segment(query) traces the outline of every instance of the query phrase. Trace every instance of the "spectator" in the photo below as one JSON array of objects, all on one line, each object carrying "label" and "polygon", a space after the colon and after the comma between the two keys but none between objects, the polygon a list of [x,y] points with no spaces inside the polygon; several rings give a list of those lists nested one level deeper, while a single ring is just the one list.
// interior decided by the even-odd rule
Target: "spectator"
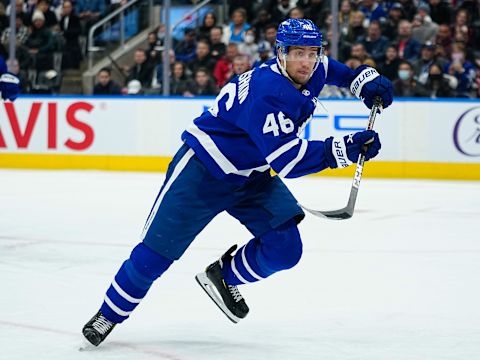
[{"label": "spectator", "polygon": [[398,53],[400,58],[408,61],[412,61],[416,60],[419,56],[421,45],[419,42],[412,38],[412,24],[407,20],[400,20],[398,27]]},{"label": "spectator", "polygon": [[445,24],[450,25],[451,21],[451,17],[452,11],[450,4],[448,2],[440,0],[429,0],[430,14],[432,21],[440,25]]},{"label": "spectator", "polygon": [[121,86],[111,79],[111,70],[108,68],[102,68],[97,75],[97,82],[94,87],[93,92],[94,95],[121,95],[122,91]]},{"label": "spectator", "polygon": [[[150,89],[154,90],[158,90],[162,87],[163,81],[163,50],[160,57],[159,55],[160,62],[154,67],[154,68],[151,85],[150,84]],[[173,66],[176,61],[175,52],[171,49],[170,48],[169,55],[169,62],[170,68],[173,68]]]},{"label": "spectator", "polygon": [[386,50],[385,61],[380,67],[379,72],[383,75],[390,79],[392,82],[398,78],[398,71],[400,60],[398,57],[397,47],[393,45],[389,45]]},{"label": "spectator", "polygon": [[465,54],[465,46],[461,43],[454,43],[452,47],[451,61],[444,65],[444,72],[455,77],[458,81],[458,85],[456,89],[457,97],[470,97],[472,92],[475,81],[476,74],[474,65],[470,62],[466,61]]},{"label": "spectator", "polygon": [[258,56],[258,46],[255,42],[255,33],[253,28],[252,28],[248,30],[247,31],[245,35],[244,42],[238,44],[238,49],[239,53],[248,56],[249,62],[250,64],[254,64],[252,63],[257,60]]},{"label": "spectator", "polygon": [[469,45],[474,45],[474,41],[475,37],[474,29],[469,23],[469,15],[466,9],[461,9],[456,12],[455,22],[452,27],[452,31],[453,39],[458,42],[463,42]]},{"label": "spectator", "polygon": [[[23,45],[27,41],[29,34],[29,32],[28,27],[23,24],[23,17],[21,14],[17,14],[16,19],[16,43],[17,47]],[[1,39],[1,43],[5,46],[8,47],[11,29],[8,26],[2,33]]]},{"label": "spectator", "polygon": [[199,40],[197,43],[196,53],[196,57],[187,64],[189,72],[194,74],[199,67],[206,68],[209,73],[212,73],[216,63],[210,56],[210,47],[209,43],[205,40]]},{"label": "spectator", "polygon": [[360,43],[357,43],[352,45],[350,57],[354,58],[359,60],[361,64],[365,64],[376,68],[376,64],[374,60],[370,57],[369,57],[367,53],[364,45]]},{"label": "spectator", "polygon": [[50,10],[49,1],[47,0],[38,0],[36,8],[36,10],[40,10],[43,14],[45,18],[45,27],[52,29],[55,25],[59,24],[56,16],[54,12]]},{"label": "spectator", "polygon": [[227,81],[232,75],[232,68],[233,60],[238,54],[238,49],[237,44],[232,43],[227,46],[226,55],[217,61],[214,71],[214,76],[216,83],[219,88],[223,87]]},{"label": "spectator", "polygon": [[378,21],[375,20],[370,22],[368,28],[366,37],[361,38],[360,42],[364,45],[366,51],[375,62],[376,63],[382,63],[385,59],[385,52],[387,47],[389,43],[388,39],[382,35],[380,24]]},{"label": "spectator", "polygon": [[365,29],[363,25],[365,17],[365,16],[362,12],[358,11],[354,11],[352,14],[350,26],[346,38],[345,36],[345,41],[349,42],[350,44],[358,42],[365,34]]},{"label": "spectator", "polygon": [[196,52],[196,42],[195,38],[196,34],[194,29],[185,29],[184,34],[184,39],[175,46],[174,50],[177,60],[187,63],[191,60],[195,58]]},{"label": "spectator", "polygon": [[341,5],[339,13],[339,25],[341,36],[347,36],[352,19],[353,15],[353,10],[351,4],[349,0],[342,0]]},{"label": "spectator", "polygon": [[182,62],[176,61],[173,65],[172,70],[172,74],[170,82],[170,95],[183,95],[188,89],[191,84],[190,80],[187,76],[185,70],[185,66]]},{"label": "spectator", "polygon": [[422,84],[426,84],[428,78],[429,72],[431,66],[435,61],[435,45],[429,42],[422,45],[421,56],[420,54],[420,59],[413,61],[412,66],[414,71],[414,75],[418,81]]},{"label": "spectator", "polygon": [[454,88],[456,88],[457,81],[452,82],[449,78],[449,76],[443,73],[441,65],[434,63],[430,66],[425,87],[428,93],[427,95],[431,98],[439,98],[454,97],[455,95]]},{"label": "spectator", "polygon": [[17,59],[15,59],[7,61],[8,71],[16,76],[19,80],[20,93],[24,94],[29,93],[29,89],[30,87],[28,83],[26,75],[26,71],[22,70],[20,66],[19,62]]},{"label": "spectator", "polygon": [[257,60],[253,63],[252,68],[255,68],[260,66],[270,59],[273,55],[271,51],[271,47],[269,43],[266,41],[261,41],[258,46],[258,60]]},{"label": "spectator", "polygon": [[394,95],[402,97],[424,97],[428,96],[428,93],[424,87],[414,79],[413,74],[413,69],[411,64],[407,61],[402,61],[399,66],[398,75],[398,79],[394,81],[393,85],[394,89]]},{"label": "spectator", "polygon": [[480,20],[480,5],[478,1],[479,0],[464,0],[462,1],[456,1],[457,7],[458,10],[462,9],[466,11],[470,18],[470,21],[473,22]]},{"label": "spectator", "polygon": [[4,29],[8,28],[9,24],[9,17],[6,16],[5,7],[6,6],[2,3],[0,3],[0,32],[3,32]]},{"label": "spectator", "polygon": [[438,26],[440,27],[439,28],[435,39],[435,43],[437,46],[437,50],[442,50],[443,52],[442,56],[449,58],[451,54],[453,41],[452,40],[452,36],[451,31],[449,25],[443,24]]},{"label": "spectator", "polygon": [[271,11],[272,16],[271,17],[273,21],[279,23],[288,17],[288,15],[291,9],[295,7],[296,6],[289,1],[291,0],[277,0],[277,5],[273,7],[272,12]]},{"label": "spectator", "polygon": [[198,38],[201,39],[209,39],[211,29],[212,29],[216,26],[217,20],[215,15],[213,12],[210,12],[206,13],[203,19],[202,24],[199,28],[198,31],[199,31]]},{"label": "spectator", "polygon": [[213,80],[209,75],[207,70],[203,68],[199,68],[196,72],[194,77],[194,81],[192,85],[189,90],[184,94],[187,96],[210,96],[218,94],[218,89],[215,85]]},{"label": "spectator", "polygon": [[64,50],[63,48],[62,67],[64,69],[68,69],[72,68],[77,69],[80,67],[80,63],[82,59],[82,54],[79,39],[81,32],[81,26],[79,17],[73,12],[73,6],[71,1],[65,0],[62,6],[62,16],[60,22],[60,29],[65,40]]},{"label": "spectator", "polygon": [[231,18],[232,20],[228,25],[224,27],[223,32],[223,42],[227,44],[232,43],[241,43],[244,39],[245,33],[251,26],[247,22],[247,14],[245,8],[238,8],[233,11]]},{"label": "spectator", "polygon": [[304,19],[305,17],[304,13],[302,9],[298,7],[294,7],[289,11],[288,18],[299,19]]},{"label": "spectator", "polygon": [[305,18],[311,19],[319,28],[323,27],[324,22],[327,16],[330,12],[330,0],[309,0],[309,6],[306,6],[304,9]]},{"label": "spectator", "polygon": [[[23,0],[16,0],[15,3],[16,16],[20,16],[22,18],[23,24],[27,27],[31,25],[31,20],[30,22],[31,15],[32,14],[27,11],[27,5],[25,1]],[[8,5],[6,9],[6,15],[10,17],[10,5]]]},{"label": "spectator", "polygon": [[248,57],[245,55],[240,54],[235,57],[233,61],[232,72],[231,78],[226,82],[233,80],[232,79],[236,76],[240,75],[245,72],[249,70],[250,70],[250,65]]},{"label": "spectator", "polygon": [[271,23],[271,16],[267,9],[265,8],[260,8],[257,12],[257,16],[253,22],[252,26],[255,30],[255,34],[260,34],[264,33],[265,29],[266,26]]},{"label": "spectator", "polygon": [[374,0],[361,0],[360,3],[359,10],[364,13],[365,19],[364,26],[368,26],[372,21],[386,22],[387,14],[381,3]]},{"label": "spectator", "polygon": [[226,51],[226,47],[225,43],[222,42],[223,31],[221,27],[217,26],[214,26],[210,31],[210,53],[213,60],[217,61],[225,55]]},{"label": "spectator", "polygon": [[413,23],[412,37],[420,43],[433,42],[439,28],[438,24],[434,23],[429,15],[429,6],[423,4],[418,7],[418,13],[415,15]]},{"label": "spectator", "polygon": [[417,11],[416,8],[416,6],[413,0],[398,0],[401,4],[403,9],[406,20],[407,20],[410,22],[412,21]]},{"label": "spectator", "polygon": [[146,51],[147,57],[147,61],[153,66],[157,65],[161,60],[160,58],[161,54],[160,42],[156,31],[151,31],[147,36],[147,42],[148,46]]},{"label": "spectator", "polygon": [[147,62],[147,58],[145,50],[138,48],[134,54],[134,65],[130,68],[126,67],[125,70],[127,70],[128,75],[126,81],[126,85],[132,80],[138,80],[142,84],[142,88],[149,88],[151,84],[153,76],[153,68],[151,64]]},{"label": "spectator", "polygon": [[265,27],[264,38],[270,45],[272,49],[276,49],[275,44],[276,44],[277,26],[276,24],[272,23]]},{"label": "spectator", "polygon": [[30,55],[32,56],[35,67],[38,71],[51,69],[53,66],[53,51],[55,46],[51,31],[45,27],[45,18],[42,12],[36,9],[31,19],[33,24],[31,32],[25,43],[26,46],[29,50]]},{"label": "spectator", "polygon": [[391,7],[388,13],[388,16],[384,25],[384,29],[383,34],[391,41],[395,40],[397,36],[398,27],[400,20],[405,19],[404,10],[403,12],[403,7],[400,3],[396,2]]}]

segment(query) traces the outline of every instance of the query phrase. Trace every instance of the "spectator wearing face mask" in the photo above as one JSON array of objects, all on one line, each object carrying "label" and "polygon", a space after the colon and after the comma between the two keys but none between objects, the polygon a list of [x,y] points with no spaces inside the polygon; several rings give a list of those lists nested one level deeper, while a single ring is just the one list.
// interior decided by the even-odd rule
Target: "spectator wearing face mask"
[{"label": "spectator wearing face mask", "polygon": [[455,78],[447,74],[443,73],[441,65],[433,63],[430,67],[427,80],[425,86],[426,89],[430,98],[447,98],[456,96],[454,90],[458,84]]},{"label": "spectator wearing face mask", "polygon": [[250,63],[251,64],[258,59],[258,46],[255,42],[255,33],[253,29],[250,29],[246,31],[245,35],[244,40],[242,43],[238,44],[238,49],[239,53],[247,56]]},{"label": "spectator wearing face mask", "polygon": [[414,76],[413,68],[410,62],[406,61],[402,61],[399,66],[398,75],[398,79],[394,81],[393,85],[394,89],[394,95],[401,97],[427,97],[428,93],[424,87],[420,83],[414,79],[413,74]]},{"label": "spectator wearing face mask", "polygon": [[471,97],[472,92],[476,74],[474,65],[470,62],[465,60],[465,46],[461,43],[454,43],[452,47],[451,61],[444,65],[444,72],[455,77],[458,81],[458,85],[456,91],[458,97]]}]

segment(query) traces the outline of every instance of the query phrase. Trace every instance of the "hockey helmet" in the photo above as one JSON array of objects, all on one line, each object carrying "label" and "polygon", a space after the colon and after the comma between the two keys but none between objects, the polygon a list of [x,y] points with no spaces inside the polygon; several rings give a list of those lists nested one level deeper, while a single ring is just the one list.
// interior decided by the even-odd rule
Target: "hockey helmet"
[{"label": "hockey helmet", "polygon": [[280,24],[277,31],[276,42],[276,47],[284,48],[285,52],[287,52],[289,46],[313,46],[321,48],[322,44],[322,34],[314,23],[308,19],[287,19]]}]

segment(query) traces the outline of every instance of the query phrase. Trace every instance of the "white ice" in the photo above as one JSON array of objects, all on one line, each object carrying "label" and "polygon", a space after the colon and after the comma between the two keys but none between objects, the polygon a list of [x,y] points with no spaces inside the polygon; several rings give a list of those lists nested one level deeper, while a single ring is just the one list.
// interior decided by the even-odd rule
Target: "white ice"
[{"label": "white ice", "polygon": [[[196,240],[184,257],[159,279],[129,320],[117,327],[100,347],[78,351],[82,344],[81,327],[98,309],[112,277],[139,239],[140,230],[165,175],[155,173],[136,173],[0,170],[0,360],[49,359],[94,360],[98,359],[237,360],[443,360],[480,360],[480,182],[410,181],[363,179],[355,215],[351,220],[335,222],[308,216],[300,226],[304,244],[304,256],[297,267],[241,289],[251,309],[249,316],[239,324],[232,324],[203,293],[194,280],[194,275],[219,256],[232,244],[245,242],[251,237],[235,220],[223,215],[215,219]],[[287,182],[299,201],[316,209],[333,209],[346,205],[351,180],[315,177]]]}]

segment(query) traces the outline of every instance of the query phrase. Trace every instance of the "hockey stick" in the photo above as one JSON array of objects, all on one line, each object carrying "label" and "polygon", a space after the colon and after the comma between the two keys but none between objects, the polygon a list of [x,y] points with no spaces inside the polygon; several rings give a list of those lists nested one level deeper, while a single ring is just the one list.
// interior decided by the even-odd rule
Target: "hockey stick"
[{"label": "hockey stick", "polygon": [[[364,154],[360,154],[357,163],[355,173],[352,184],[349,198],[348,203],[344,208],[337,210],[327,211],[313,210],[300,205],[304,210],[316,216],[334,220],[342,220],[351,218],[353,215],[357,196],[363,171],[363,169],[365,158]],[[366,130],[372,130],[374,124],[377,111],[382,109],[381,98],[377,96],[374,100],[374,104],[372,107],[368,123]]]}]

